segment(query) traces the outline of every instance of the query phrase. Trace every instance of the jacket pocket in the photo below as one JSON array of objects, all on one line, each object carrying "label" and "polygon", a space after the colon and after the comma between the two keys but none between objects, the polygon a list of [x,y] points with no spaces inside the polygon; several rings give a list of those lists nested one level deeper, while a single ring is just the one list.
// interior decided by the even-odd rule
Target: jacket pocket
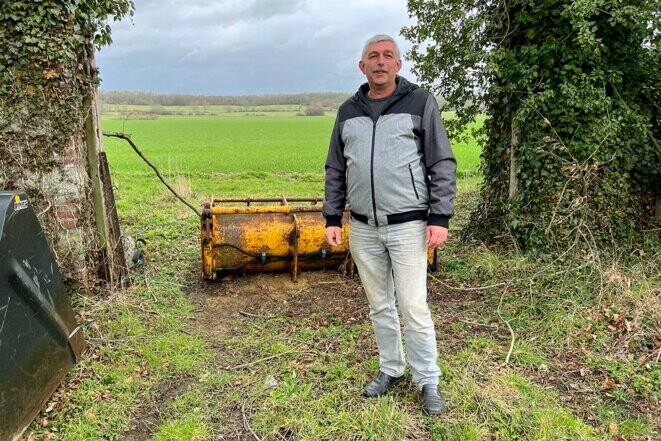
[{"label": "jacket pocket", "polygon": [[411,180],[411,184],[415,193],[416,199],[420,200],[419,196],[415,183],[415,181],[411,165],[412,164],[408,164],[408,167]]}]

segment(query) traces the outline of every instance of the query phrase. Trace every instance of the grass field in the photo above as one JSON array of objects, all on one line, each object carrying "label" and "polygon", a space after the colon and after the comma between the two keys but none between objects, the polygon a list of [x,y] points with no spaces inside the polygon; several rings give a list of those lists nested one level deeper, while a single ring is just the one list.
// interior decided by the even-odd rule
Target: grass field
[{"label": "grass field", "polygon": [[[659,324],[661,320],[661,253],[654,250],[627,255],[616,252],[590,260],[570,257],[531,259],[511,249],[490,249],[480,244],[459,242],[458,236],[477,200],[479,148],[473,144],[454,146],[461,178],[449,243],[443,249],[440,273],[429,277],[429,300],[438,332],[442,387],[448,402],[448,413],[436,419],[421,415],[417,391],[405,384],[377,401],[360,397],[362,386],[379,365],[364,297],[357,279],[347,280],[334,272],[306,275],[298,285],[287,282],[288,276],[244,276],[209,285],[200,280],[198,221],[193,213],[173,198],[125,141],[104,137],[123,233],[147,239],[148,265],[132,272],[133,286],[126,291],[105,291],[96,296],[74,296],[74,302],[90,348],[26,433],[29,440],[314,440],[398,440],[519,441],[531,440],[646,441],[660,438],[661,381]],[[103,130],[127,132],[178,191],[194,204],[215,196],[322,195],[325,152],[334,117],[299,117],[281,114],[265,116],[165,116],[152,120],[119,120],[107,115],[103,120]]]},{"label": "grass field", "polygon": [[[288,115],[268,114],[268,116],[164,116],[151,120],[122,120],[112,116],[104,117],[102,121],[104,131],[123,132],[132,135],[132,139],[156,167],[167,176],[179,176],[189,180],[195,196],[202,198],[232,196],[277,196],[283,194],[291,196],[310,196],[323,194],[323,172],[329,137],[334,120],[334,115],[319,117],[304,117]],[[131,149],[124,140],[105,138],[104,143],[110,164],[115,176],[115,184],[121,188],[127,185],[147,185],[142,177],[153,183],[152,171]],[[475,186],[479,163],[479,147],[474,143],[462,143],[453,146],[461,182]]]}]

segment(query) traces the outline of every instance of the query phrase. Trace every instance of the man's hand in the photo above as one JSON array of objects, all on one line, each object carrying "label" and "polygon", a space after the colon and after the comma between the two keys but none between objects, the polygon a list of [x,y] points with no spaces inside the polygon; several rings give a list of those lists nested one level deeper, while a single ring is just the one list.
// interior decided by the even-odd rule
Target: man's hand
[{"label": "man's hand", "polygon": [[[441,245],[446,242],[448,235],[448,229],[444,227],[435,225],[428,225],[426,229],[426,243],[428,248],[435,248]],[[328,232],[327,235],[328,238]]]},{"label": "man's hand", "polygon": [[327,243],[331,246],[336,246],[340,245],[342,241],[341,227],[331,226],[325,229],[325,236]]}]

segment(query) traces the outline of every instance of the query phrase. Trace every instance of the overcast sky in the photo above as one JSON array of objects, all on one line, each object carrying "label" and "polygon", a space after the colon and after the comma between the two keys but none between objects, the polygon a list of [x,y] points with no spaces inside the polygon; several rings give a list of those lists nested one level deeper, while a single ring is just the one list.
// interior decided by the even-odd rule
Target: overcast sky
[{"label": "overcast sky", "polygon": [[[400,28],[410,24],[405,0],[135,0],[135,17],[112,24],[113,45],[101,49],[97,57],[102,79],[101,90],[134,90],[161,93],[177,93],[219,95],[252,95],[309,92],[353,92],[364,79],[357,66],[364,41],[376,33],[388,33],[398,40],[403,55],[410,46],[399,34]],[[404,66],[400,74],[414,80],[404,59]]]}]

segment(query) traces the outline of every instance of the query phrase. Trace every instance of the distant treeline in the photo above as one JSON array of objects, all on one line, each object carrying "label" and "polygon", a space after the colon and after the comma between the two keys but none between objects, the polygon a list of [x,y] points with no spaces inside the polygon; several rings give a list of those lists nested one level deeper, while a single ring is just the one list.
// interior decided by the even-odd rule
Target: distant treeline
[{"label": "distant treeline", "polygon": [[99,99],[102,104],[169,106],[198,106],[221,105],[247,106],[283,105],[320,106],[326,108],[336,108],[352,94],[346,93],[312,93],[269,95],[223,96],[190,95],[180,94],[158,94],[149,92],[133,91],[100,90]]}]

